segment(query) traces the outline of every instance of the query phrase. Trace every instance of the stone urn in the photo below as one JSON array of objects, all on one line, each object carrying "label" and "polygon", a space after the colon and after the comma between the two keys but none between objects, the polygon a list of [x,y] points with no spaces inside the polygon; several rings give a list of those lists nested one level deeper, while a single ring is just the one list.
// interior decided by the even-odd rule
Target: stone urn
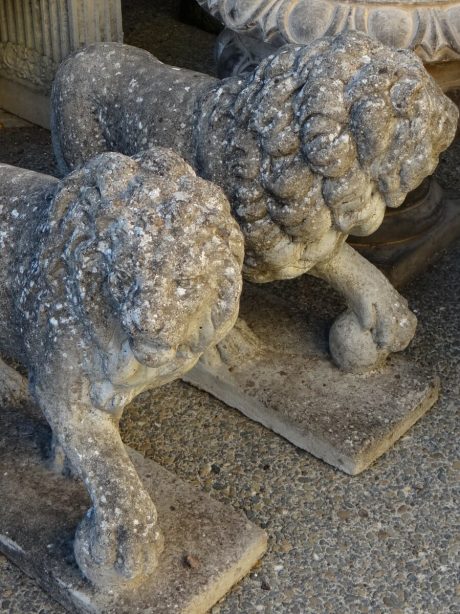
[{"label": "stone urn", "polygon": [[389,46],[414,50],[427,65],[445,63],[453,79],[460,85],[459,65],[450,64],[460,62],[460,2],[456,0],[387,0],[382,2],[374,0],[272,0],[198,0],[199,4],[205,8],[230,30],[277,47],[287,43],[306,44],[320,37],[334,35],[347,30],[361,31]]},{"label": "stone urn", "polygon": [[[391,47],[408,48],[416,52],[444,91],[460,88],[460,2],[456,0],[387,0],[382,2],[374,0],[246,0],[198,0],[199,4],[224,24],[225,28],[218,39],[216,49],[219,76],[223,77],[249,71],[264,57],[278,47],[288,43],[306,44],[320,37],[334,35],[347,30],[362,31]],[[394,284],[401,285],[420,271],[444,248],[460,234],[460,202],[445,193],[433,179],[428,179],[408,197],[402,207],[389,213],[378,232],[364,240],[351,237],[349,241],[366,256],[386,272]]]}]

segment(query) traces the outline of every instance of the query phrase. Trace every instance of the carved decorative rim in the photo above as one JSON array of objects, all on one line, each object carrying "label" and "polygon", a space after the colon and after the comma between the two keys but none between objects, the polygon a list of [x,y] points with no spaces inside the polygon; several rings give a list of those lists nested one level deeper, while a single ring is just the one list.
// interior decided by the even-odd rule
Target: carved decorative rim
[{"label": "carved decorative rim", "polygon": [[347,30],[356,30],[364,32],[383,43],[395,47],[412,49],[427,63],[460,59],[460,0],[419,0],[400,2],[396,0],[356,0],[352,2],[345,0],[198,0],[199,4],[232,30],[246,33],[273,45],[279,46],[288,42],[304,44],[325,35],[334,35]]}]

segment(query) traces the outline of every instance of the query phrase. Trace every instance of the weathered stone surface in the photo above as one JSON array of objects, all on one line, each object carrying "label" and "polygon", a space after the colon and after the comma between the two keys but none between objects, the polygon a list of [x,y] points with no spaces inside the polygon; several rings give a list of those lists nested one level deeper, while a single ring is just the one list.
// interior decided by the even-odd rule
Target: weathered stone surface
[{"label": "weathered stone surface", "polygon": [[[266,57],[274,52],[279,45],[269,43],[242,32],[235,31],[225,28],[216,39],[215,53],[217,66],[217,73],[220,79],[243,74],[251,70]],[[428,62],[426,56],[424,60],[426,69],[435,80],[444,92],[452,92],[460,88],[460,59],[453,59],[455,55],[445,59],[445,61],[433,63]],[[279,44],[283,46],[282,40]]]},{"label": "weathered stone surface", "polygon": [[[262,0],[248,3],[244,0],[236,0],[230,4],[201,0],[201,4],[228,26],[218,37],[216,43],[217,73],[222,78],[244,74],[252,69],[278,47],[287,43],[308,43],[324,35],[349,30],[363,31],[378,40],[391,46],[413,49],[423,61],[427,69],[443,90],[452,92],[460,86],[460,30],[454,16],[460,14],[460,3],[456,0],[444,2],[375,2],[371,0],[360,0],[350,3],[339,0],[297,0],[288,3],[283,0],[273,3]],[[434,188],[421,203],[414,194],[409,194],[400,212],[391,212],[386,215],[379,230],[368,241],[361,239],[350,241],[357,250],[385,273],[392,283],[399,287],[421,272],[454,240],[460,236],[460,222],[459,205],[446,195],[432,196],[439,191]],[[437,210],[433,212],[427,225],[427,216],[437,198]],[[411,220],[411,229],[403,230],[408,224]]]},{"label": "weathered stone surface", "polygon": [[[460,236],[460,205],[448,194],[443,194],[438,185],[432,181],[428,190],[423,188],[428,179],[421,186],[409,194],[400,209],[387,211],[380,227],[369,237],[350,237],[349,241],[358,252],[384,272],[387,277],[396,287],[400,287],[427,267],[453,241]],[[226,29],[217,39],[216,50],[218,65],[218,73],[221,78],[239,75],[249,72],[266,57],[275,51],[275,47],[246,34]],[[460,61],[447,61],[440,64],[428,64],[426,68],[444,91],[452,90],[460,85]]]},{"label": "weathered stone surface", "polygon": [[247,284],[243,293],[239,320],[236,326],[216,348],[207,352],[195,368],[184,376],[184,380],[209,392],[226,403],[278,433],[299,447],[352,475],[360,473],[388,449],[436,402],[439,389],[438,379],[401,356],[394,356],[383,368],[359,375],[339,373],[327,355],[327,322],[316,314],[308,314],[263,289]]},{"label": "weathered stone surface", "polygon": [[149,581],[135,591],[120,593],[109,590],[99,591],[83,578],[74,561],[72,550],[73,535],[82,513],[88,508],[89,500],[82,482],[58,475],[47,466],[45,459],[50,446],[50,431],[45,423],[3,405],[0,415],[0,463],[2,503],[0,507],[0,550],[70,611],[95,614],[134,614],[138,612],[153,614],[203,614],[251,569],[266,550],[266,534],[247,520],[245,516],[201,493],[156,464],[129,448],[128,453],[146,491],[157,500],[159,521],[165,537],[165,550],[161,555],[156,573]]},{"label": "weathered stone surface", "polygon": [[345,295],[350,309],[331,330],[331,347],[336,362],[344,369],[360,370],[380,364],[390,352],[404,350],[415,332],[415,318],[400,295],[376,269],[343,242],[349,233],[366,236],[379,228],[386,206],[395,207],[436,167],[439,154],[454,138],[458,111],[428,75],[418,57],[407,51],[393,51],[356,32],[337,37],[320,39],[310,46],[285,48],[266,59],[250,75],[222,81],[164,65],[144,51],[116,44],[95,45],[67,60],[59,70],[53,93],[53,128],[56,153],[63,170],[81,165],[91,155],[111,148],[130,154],[153,144],[175,147],[203,176],[221,185],[232,203],[233,211],[245,235],[245,276],[256,283],[292,277],[308,272],[323,278]]},{"label": "weathered stone surface", "polygon": [[[218,77],[224,78],[243,74],[251,70],[266,57],[271,54],[281,45],[287,43],[282,39],[270,40],[270,43],[257,37],[257,33],[248,34],[244,31],[235,31],[225,28],[216,39],[215,51]],[[456,59],[456,53],[448,54],[443,61],[431,63],[425,55],[418,53],[424,62],[427,70],[445,92],[455,90],[460,87],[460,58]],[[442,54],[449,49],[449,40],[441,50]],[[391,30],[396,31],[395,26]],[[296,43],[292,39],[290,43]]]},{"label": "weathered stone surface", "polygon": [[[198,481],[217,498],[245,511],[254,522],[267,525],[270,536],[270,550],[260,564],[213,612],[223,614],[250,613],[257,610],[279,614],[359,611],[386,612],[390,609],[384,602],[389,597],[400,599],[400,610],[437,614],[455,604],[455,588],[458,580],[457,533],[452,521],[458,512],[458,486],[460,466],[460,422],[458,418],[460,395],[460,314],[455,288],[460,287],[460,244],[451,246],[440,261],[404,291],[422,321],[407,354],[419,364],[430,364],[442,378],[442,399],[389,452],[356,479],[331,468],[203,392],[178,382],[139,397],[125,414],[123,436],[127,442],[188,481]],[[210,49],[212,36],[174,21],[175,0],[138,0],[125,4],[125,25],[140,24],[129,32],[130,45],[144,46],[168,63],[207,71],[213,68]],[[0,607],[10,614],[62,614],[64,610],[0,554]],[[54,174],[46,134],[38,128],[0,131],[0,156],[4,162]],[[335,295],[323,284],[309,277],[276,284],[277,291],[321,313],[338,313]],[[459,143],[444,155],[436,171],[445,188],[460,189]],[[197,476],[197,467],[209,470],[214,469],[204,478]],[[261,589],[262,581],[269,583],[270,590]]]},{"label": "weathered stone surface", "polygon": [[33,125],[16,115],[11,114],[7,112],[0,108],[0,129],[17,128],[33,128]]},{"label": "weathered stone surface", "polygon": [[102,154],[63,180],[0,164],[0,216],[2,259],[0,273],[0,352],[27,369],[32,394],[51,426],[55,439],[56,463],[82,477],[93,504],[77,528],[74,549],[79,568],[97,586],[116,589],[140,584],[155,571],[164,543],[155,507],[132,465],[119,436],[118,423],[125,405],[141,391],[172,381],[194,365],[206,348],[222,339],[236,320],[242,281],[243,240],[222,191],[197,177],[191,168],[171,150],[155,148],[130,159],[118,153]]},{"label": "weathered stone surface", "polygon": [[43,127],[49,128],[51,111],[49,97],[41,92],[32,90],[28,87],[18,82],[6,79],[0,75],[0,106],[33,123]]}]

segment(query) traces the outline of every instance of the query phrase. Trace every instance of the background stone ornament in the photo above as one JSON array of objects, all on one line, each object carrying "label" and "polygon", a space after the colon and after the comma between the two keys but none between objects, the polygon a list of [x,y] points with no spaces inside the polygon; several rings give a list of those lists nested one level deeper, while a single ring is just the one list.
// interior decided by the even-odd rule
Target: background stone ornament
[{"label": "background stone ornament", "polygon": [[306,44],[324,36],[354,30],[366,33],[387,46],[413,49],[425,63],[432,63],[460,58],[460,3],[456,0],[390,0],[384,1],[366,0],[284,0],[198,0],[196,1],[230,29],[237,32],[246,33],[255,38],[277,46],[287,43]]},{"label": "background stone ornament", "polygon": [[345,370],[363,370],[382,364],[388,354],[405,348],[414,334],[416,320],[406,303],[377,269],[344,243],[348,234],[369,235],[380,226],[386,207],[398,207],[408,193],[436,168],[439,154],[451,143],[455,133],[458,111],[425,70],[420,60],[411,51],[393,51],[357,32],[317,40],[309,46],[287,46],[267,58],[251,74],[222,81],[162,64],[147,52],[117,44],[95,45],[74,55],[60,67],[53,91],[53,135],[56,153],[63,171],[80,166],[93,154],[113,148],[129,155],[153,144],[176,148],[201,175],[224,188],[245,237],[245,276],[249,281],[262,282],[295,277],[306,272],[323,278],[345,296],[349,310],[334,323],[329,337],[333,359]]},{"label": "background stone ornament", "polygon": [[164,544],[155,506],[142,484],[121,441],[117,425],[125,404],[140,392],[175,379],[191,368],[209,346],[220,341],[236,321],[241,285],[243,240],[221,189],[195,176],[191,168],[172,151],[156,148],[129,159],[118,153],[102,154],[60,182],[54,178],[0,164],[0,244],[2,248],[0,345],[2,354],[28,368],[31,391],[52,428],[58,450],[62,450],[73,471],[83,479],[93,505],[78,527],[74,547],[76,559],[85,576],[99,587],[117,589],[138,584],[154,571]]},{"label": "background stone ornament", "polygon": [[35,123],[49,128],[49,95],[56,70],[60,62],[71,52],[83,46],[94,42],[108,40],[123,41],[121,5],[120,0],[49,0],[45,1],[15,0],[0,0],[0,106]]}]

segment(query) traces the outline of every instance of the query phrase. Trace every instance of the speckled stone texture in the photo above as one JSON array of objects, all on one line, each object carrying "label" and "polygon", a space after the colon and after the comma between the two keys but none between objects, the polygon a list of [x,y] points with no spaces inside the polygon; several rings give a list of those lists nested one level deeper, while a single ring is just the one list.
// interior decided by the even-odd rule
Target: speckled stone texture
[{"label": "speckled stone texture", "polygon": [[[269,532],[269,551],[258,568],[230,593],[223,603],[212,608],[212,614],[319,614],[457,614],[460,595],[458,584],[458,547],[460,455],[459,385],[460,363],[460,317],[457,298],[460,292],[460,243],[455,243],[440,260],[404,291],[419,318],[418,333],[407,352],[409,358],[437,373],[442,379],[441,396],[435,411],[428,413],[391,451],[358,477],[350,478],[297,448],[206,394],[179,381],[141,396],[126,409],[121,425],[124,440],[182,478],[211,493],[214,498],[238,508]],[[214,74],[212,51],[215,38],[175,20],[176,0],[125,0],[125,41],[146,48],[165,62]],[[5,558],[0,556],[0,609],[10,614],[63,614],[64,610]],[[12,129],[0,130],[0,161],[54,174],[50,135],[40,128]],[[334,318],[344,306],[337,296],[317,279],[304,277],[275,285],[277,293],[300,307]],[[442,186],[460,195],[460,141],[456,141],[443,155],[435,174]]]},{"label": "speckled stone texture", "polygon": [[0,163],[0,245],[3,251],[0,278],[0,352],[27,369],[32,394],[52,428],[55,439],[56,464],[67,465],[84,481],[93,505],[77,527],[74,546],[76,560],[83,574],[95,585],[116,590],[138,585],[153,573],[164,545],[155,507],[128,458],[117,429],[125,405],[144,390],[170,382],[191,368],[210,345],[220,342],[236,321],[242,282],[243,239],[222,191],[196,176],[192,169],[171,150],[155,148],[131,159],[119,153],[102,154],[60,182],[52,177]]},{"label": "speckled stone texture", "polygon": [[45,422],[27,414],[27,407],[21,411],[4,405],[0,417],[1,430],[0,469],[2,476],[2,494],[7,504],[0,507],[0,551],[4,553],[70,611],[94,614],[133,614],[137,613],[162,614],[203,614],[254,566],[266,549],[267,539],[264,531],[256,527],[242,514],[204,494],[133,450],[127,450],[146,490],[157,499],[159,521],[165,536],[165,548],[154,577],[133,591],[118,593],[111,590],[98,590],[83,578],[72,556],[72,538],[81,515],[90,502],[82,482],[54,473],[45,459],[50,447],[51,433]]},{"label": "speckled stone texture", "polygon": [[413,52],[391,50],[356,32],[323,39],[305,47],[287,46],[263,61],[251,74],[218,82],[208,76],[165,65],[143,50],[117,44],[94,45],[70,57],[60,66],[53,88],[52,138],[61,170],[76,168],[95,153],[114,149],[129,155],[153,144],[174,147],[204,177],[220,184],[231,201],[233,212],[245,236],[245,277],[251,281],[264,282],[294,277],[307,271],[324,279],[345,295],[349,309],[335,321],[330,333],[330,352],[341,369],[360,371],[382,364],[389,353],[403,350],[414,336],[416,320],[403,299],[380,272],[344,242],[349,233],[367,236],[380,226],[386,207],[399,207],[407,194],[435,169],[439,155],[454,138],[458,113],[456,106],[443,94]]}]

